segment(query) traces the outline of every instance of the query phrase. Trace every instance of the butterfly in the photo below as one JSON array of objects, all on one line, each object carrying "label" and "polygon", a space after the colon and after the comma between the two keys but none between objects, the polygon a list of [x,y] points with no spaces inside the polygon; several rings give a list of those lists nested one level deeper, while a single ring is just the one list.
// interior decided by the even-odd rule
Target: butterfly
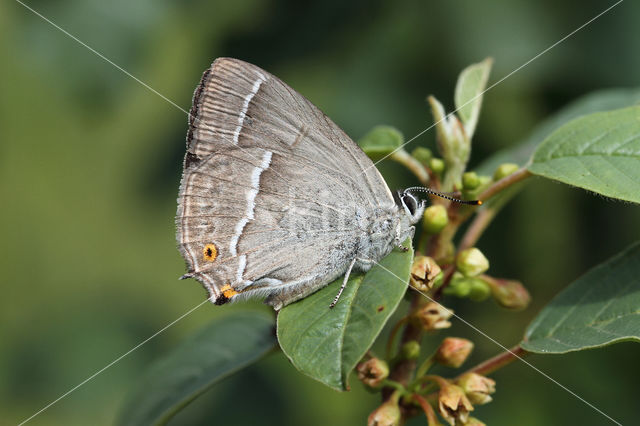
[{"label": "butterfly", "polygon": [[261,297],[276,310],[308,295],[344,275],[343,285],[330,307],[335,305],[352,271],[366,271],[395,248],[406,250],[401,243],[414,234],[414,225],[422,216],[426,204],[408,191],[393,194],[371,160],[339,127],[307,99],[276,77],[256,66],[236,59],[218,57],[204,74],[193,96],[176,220],[178,247],[186,262],[188,272],[181,278],[195,278],[205,286],[211,301],[218,305],[249,297]]}]

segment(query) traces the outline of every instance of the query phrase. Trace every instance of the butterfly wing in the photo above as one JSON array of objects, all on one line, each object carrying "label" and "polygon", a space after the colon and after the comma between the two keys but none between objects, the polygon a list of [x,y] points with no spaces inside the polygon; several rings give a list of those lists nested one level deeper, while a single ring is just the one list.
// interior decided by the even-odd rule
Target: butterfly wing
[{"label": "butterfly wing", "polygon": [[177,239],[188,268],[188,277],[194,277],[203,283],[216,303],[223,303],[238,295],[249,296],[256,294],[276,296],[277,304],[285,304],[304,296],[341,275],[355,255],[358,234],[368,213],[381,205],[393,205],[393,197],[376,168],[355,143],[315,106],[276,77],[255,66],[235,59],[220,58],[206,71],[195,93],[191,115],[177,217]]}]

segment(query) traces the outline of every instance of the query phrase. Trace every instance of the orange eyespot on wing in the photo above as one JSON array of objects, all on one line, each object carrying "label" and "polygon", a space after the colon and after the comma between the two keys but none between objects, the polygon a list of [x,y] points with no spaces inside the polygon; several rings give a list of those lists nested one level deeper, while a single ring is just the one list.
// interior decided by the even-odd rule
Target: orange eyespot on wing
[{"label": "orange eyespot on wing", "polygon": [[233,289],[229,284],[227,284],[221,288],[221,291],[224,296],[225,297],[229,299],[239,293]]},{"label": "orange eyespot on wing", "polygon": [[213,262],[217,257],[218,255],[218,251],[215,245],[211,243],[206,245],[205,245],[202,251],[204,260],[209,262]]}]

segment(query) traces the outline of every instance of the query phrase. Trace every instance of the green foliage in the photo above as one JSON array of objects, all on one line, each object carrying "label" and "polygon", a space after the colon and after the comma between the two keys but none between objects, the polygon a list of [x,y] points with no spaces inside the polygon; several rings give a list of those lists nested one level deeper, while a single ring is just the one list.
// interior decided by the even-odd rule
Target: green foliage
[{"label": "green foliage", "polygon": [[529,170],[535,174],[593,191],[609,197],[640,203],[640,126],[640,107],[630,107],[609,112],[596,113],[573,120],[550,135],[535,151]]},{"label": "green foliage", "polygon": [[640,89],[607,89],[588,94],[574,101],[535,127],[528,137],[508,148],[498,152],[482,162],[475,170],[483,174],[491,174],[500,164],[511,162],[523,165],[529,160],[539,144],[553,132],[570,121],[581,116],[597,112],[607,111],[640,104]]},{"label": "green foliage", "polygon": [[381,126],[383,125],[375,127],[357,142],[360,147],[373,161],[377,161],[392,153],[393,151],[402,146],[404,142],[404,138],[401,132],[390,126]]},{"label": "green foliage", "polygon": [[455,89],[455,93],[454,97],[457,114],[464,125],[467,137],[471,138],[475,131],[479,117],[483,98],[483,92],[486,87],[493,61],[490,57],[481,62],[470,66],[463,70],[460,75]]},{"label": "green foliage", "polygon": [[262,312],[246,311],[232,311],[226,315],[215,319],[196,334],[182,342],[175,350],[156,362],[139,381],[129,396],[117,422],[120,425],[163,425],[177,412],[222,379],[247,366],[261,358],[276,345],[272,316]]},{"label": "green foliage", "polygon": [[[342,282],[342,277],[318,292],[282,309],[278,315],[277,328],[280,347],[297,369],[315,379],[337,390],[348,390],[348,375],[370,347],[397,306],[405,292],[414,251],[411,249],[406,252],[395,250],[364,275],[352,274],[345,290],[334,309],[328,309]],[[410,240],[406,240],[405,246],[410,246]]]},{"label": "green foliage", "polygon": [[628,340],[640,341],[640,254],[640,243],[636,243],[611,259],[587,272],[554,298],[551,303],[544,308],[527,329],[525,338],[521,345],[525,350],[538,353],[563,353],[599,347]]}]

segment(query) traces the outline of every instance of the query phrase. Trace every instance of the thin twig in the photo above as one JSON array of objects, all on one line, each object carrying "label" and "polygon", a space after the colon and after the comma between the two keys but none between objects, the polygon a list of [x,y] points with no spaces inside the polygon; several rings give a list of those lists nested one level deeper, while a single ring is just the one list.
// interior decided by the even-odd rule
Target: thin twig
[{"label": "thin twig", "polygon": [[416,400],[423,410],[427,419],[429,426],[435,426],[440,424],[437,418],[434,410],[430,403],[422,396],[416,393],[417,394],[412,394],[412,398]]},{"label": "thin twig", "polygon": [[404,150],[399,150],[392,155],[391,159],[403,165],[407,168],[417,177],[422,186],[428,187],[430,179],[429,173],[422,163],[417,160]]},{"label": "thin twig", "polygon": [[479,194],[478,198],[484,202],[501,191],[512,185],[529,177],[533,175],[525,168],[521,168],[515,172],[501,179],[494,183],[486,189],[481,193]]},{"label": "thin twig", "polygon": [[529,354],[528,352],[523,349],[518,345],[516,345],[508,351],[499,354],[481,363],[461,374],[459,377],[463,374],[470,373],[474,373],[482,375],[488,375],[518,359]]},{"label": "thin twig", "polygon": [[483,233],[495,216],[497,212],[494,208],[485,208],[480,210],[479,210],[475,217],[469,226],[462,239],[458,248],[458,252],[474,246]]}]

